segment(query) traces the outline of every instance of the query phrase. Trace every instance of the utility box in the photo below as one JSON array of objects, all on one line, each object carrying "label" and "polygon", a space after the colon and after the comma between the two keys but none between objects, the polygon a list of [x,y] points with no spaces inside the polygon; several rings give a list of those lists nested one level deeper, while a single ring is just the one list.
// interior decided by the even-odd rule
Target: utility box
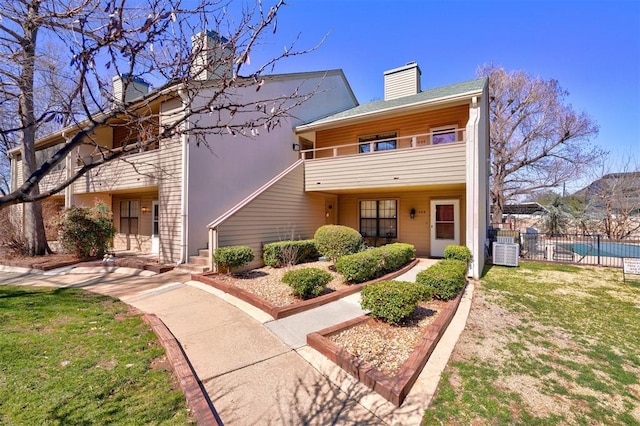
[{"label": "utility box", "polygon": [[513,243],[505,243],[493,242],[493,265],[514,266],[518,267],[519,263],[519,244]]}]

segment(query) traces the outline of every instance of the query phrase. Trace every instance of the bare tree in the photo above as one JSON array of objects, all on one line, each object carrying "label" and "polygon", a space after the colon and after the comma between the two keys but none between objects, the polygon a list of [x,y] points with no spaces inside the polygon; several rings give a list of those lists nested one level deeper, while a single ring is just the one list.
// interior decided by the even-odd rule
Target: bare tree
[{"label": "bare tree", "polygon": [[600,175],[584,190],[585,202],[585,215],[588,219],[589,232],[594,233],[602,233],[612,239],[621,239],[640,232],[640,164],[633,165],[631,156],[625,159],[623,165],[604,162]]},{"label": "bare tree", "polygon": [[[213,133],[254,133],[257,128],[271,130],[295,108],[313,93],[296,91],[275,97],[243,102],[234,94],[238,88],[253,86],[258,92],[263,83],[263,74],[284,58],[305,53],[309,50],[296,50],[294,43],[261,65],[250,67],[250,54],[258,48],[263,38],[276,31],[278,14],[285,2],[281,0],[266,9],[259,0],[252,9],[244,7],[234,16],[232,4],[213,0],[184,4],[179,0],[152,0],[145,2],[133,0],[0,0],[0,105],[16,105],[13,119],[4,122],[0,132],[6,140],[13,138],[20,146],[24,183],[12,192],[0,197],[0,208],[22,202],[25,206],[25,230],[29,254],[43,254],[47,250],[40,201],[63,190],[88,171],[133,152],[157,146],[159,140],[186,132],[200,136],[199,141],[206,144],[205,135]],[[90,162],[82,163],[73,175],[46,192],[39,192],[39,182],[80,145],[92,145],[95,154]],[[106,148],[91,138],[94,130],[103,125],[123,126],[147,136],[116,148]],[[187,105],[196,105],[183,114],[180,119],[160,128],[151,104],[178,92]],[[36,159],[35,141],[38,135],[51,121],[67,128],[65,143],[60,144],[45,158]],[[140,79],[157,82],[156,89],[132,100],[115,97],[111,89],[111,79],[113,75],[121,76],[122,92],[126,93]],[[190,117],[204,112],[218,117],[204,125],[196,121],[183,125]],[[214,30],[215,45],[198,41],[194,36],[205,30]],[[205,86],[209,95],[205,101],[197,97]],[[249,77],[240,77],[240,71],[251,68]],[[205,62],[194,60],[204,55],[209,59]],[[216,80],[212,86],[202,80]],[[60,59],[66,60],[66,66],[60,66]]]},{"label": "bare tree", "polygon": [[478,70],[478,75],[489,77],[490,113],[491,126],[490,135],[490,144],[492,167],[491,180],[492,222],[499,224],[506,200],[515,200],[522,196],[544,189],[552,188],[580,176],[586,167],[603,153],[588,143],[589,138],[597,134],[598,127],[587,114],[575,112],[565,100],[568,93],[554,80],[543,80],[520,71],[508,72],[501,67],[486,65]]}]

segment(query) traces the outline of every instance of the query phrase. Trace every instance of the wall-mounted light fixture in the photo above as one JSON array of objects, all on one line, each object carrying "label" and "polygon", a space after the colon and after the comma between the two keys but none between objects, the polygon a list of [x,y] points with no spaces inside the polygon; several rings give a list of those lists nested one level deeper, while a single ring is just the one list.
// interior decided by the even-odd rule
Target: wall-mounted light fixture
[{"label": "wall-mounted light fixture", "polygon": [[413,219],[415,218],[416,212],[415,208],[411,208],[410,213],[410,218]]},{"label": "wall-mounted light fixture", "polygon": [[152,210],[148,207],[142,207],[141,210],[142,213],[145,214],[150,212]]},{"label": "wall-mounted light fixture", "polygon": [[300,145],[297,143],[293,143],[292,146],[293,151],[300,151]]}]

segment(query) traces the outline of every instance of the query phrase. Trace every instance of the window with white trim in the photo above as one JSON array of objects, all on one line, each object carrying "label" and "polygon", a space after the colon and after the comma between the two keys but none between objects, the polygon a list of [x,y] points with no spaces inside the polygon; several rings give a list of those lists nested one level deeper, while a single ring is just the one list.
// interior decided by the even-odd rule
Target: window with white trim
[{"label": "window with white trim", "polygon": [[365,237],[397,238],[397,200],[361,200],[359,213],[360,219],[360,233]]},{"label": "window with white trim", "polygon": [[457,125],[449,125],[447,126],[443,126],[432,128],[430,129],[431,135],[431,144],[434,145],[442,144],[453,143],[458,141],[457,130],[458,130]]},{"label": "window with white trim", "polygon": [[397,133],[395,132],[387,132],[373,135],[362,136],[358,138],[359,146],[359,153],[364,153],[371,152],[372,145],[374,151],[381,151],[392,150],[396,149],[397,145],[397,139],[396,141]]}]

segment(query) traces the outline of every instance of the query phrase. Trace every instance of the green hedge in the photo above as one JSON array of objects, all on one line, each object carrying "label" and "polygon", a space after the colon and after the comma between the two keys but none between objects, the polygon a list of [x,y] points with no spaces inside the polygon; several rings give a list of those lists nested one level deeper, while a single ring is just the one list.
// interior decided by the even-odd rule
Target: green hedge
[{"label": "green hedge", "polygon": [[108,251],[110,239],[116,235],[116,229],[112,222],[112,215],[108,207],[103,203],[97,203],[94,207],[90,208],[82,207],[72,207],[63,211],[61,216],[57,222],[60,232],[60,243],[66,252],[74,254],[80,258],[98,257],[103,255]]},{"label": "green hedge", "polygon": [[358,231],[349,227],[338,225],[324,225],[317,230],[314,236],[315,244],[319,253],[335,262],[341,256],[357,253],[360,249],[362,244],[362,237]]},{"label": "green hedge", "polygon": [[455,298],[460,292],[464,288],[467,263],[462,261],[453,259],[445,259],[439,261],[435,264],[427,269],[417,274],[416,283],[433,288],[435,297],[444,300],[449,300]]},{"label": "green hedge", "polygon": [[401,322],[413,313],[419,301],[423,299],[424,294],[419,285],[410,282],[394,281],[381,281],[369,285],[364,288],[361,293],[362,298],[361,305],[362,309],[371,310],[371,317],[382,319],[391,324],[397,324]]},{"label": "green hedge", "polygon": [[375,248],[372,248],[358,253],[340,257],[336,263],[336,270],[343,276],[344,280],[359,283],[371,280],[390,272],[396,271],[406,264],[415,257],[415,249],[413,245],[401,243],[395,243]]},{"label": "green hedge", "polygon": [[450,245],[445,248],[444,253],[444,259],[452,259],[464,261],[467,264],[472,258],[472,254],[468,247],[459,245]]},{"label": "green hedge", "polygon": [[213,261],[220,272],[227,273],[231,271],[231,269],[238,268],[244,266],[253,260],[254,258],[253,250],[247,246],[230,246],[216,249],[213,254]]},{"label": "green hedge", "polygon": [[266,265],[274,267],[292,266],[296,264],[309,262],[317,260],[319,254],[313,239],[302,240],[275,242],[264,245],[263,250],[263,259]]},{"label": "green hedge", "polygon": [[323,292],[327,285],[332,279],[332,275],[328,272],[319,268],[311,267],[288,271],[284,275],[281,281],[290,286],[293,294],[302,298],[307,299],[318,296]]}]

